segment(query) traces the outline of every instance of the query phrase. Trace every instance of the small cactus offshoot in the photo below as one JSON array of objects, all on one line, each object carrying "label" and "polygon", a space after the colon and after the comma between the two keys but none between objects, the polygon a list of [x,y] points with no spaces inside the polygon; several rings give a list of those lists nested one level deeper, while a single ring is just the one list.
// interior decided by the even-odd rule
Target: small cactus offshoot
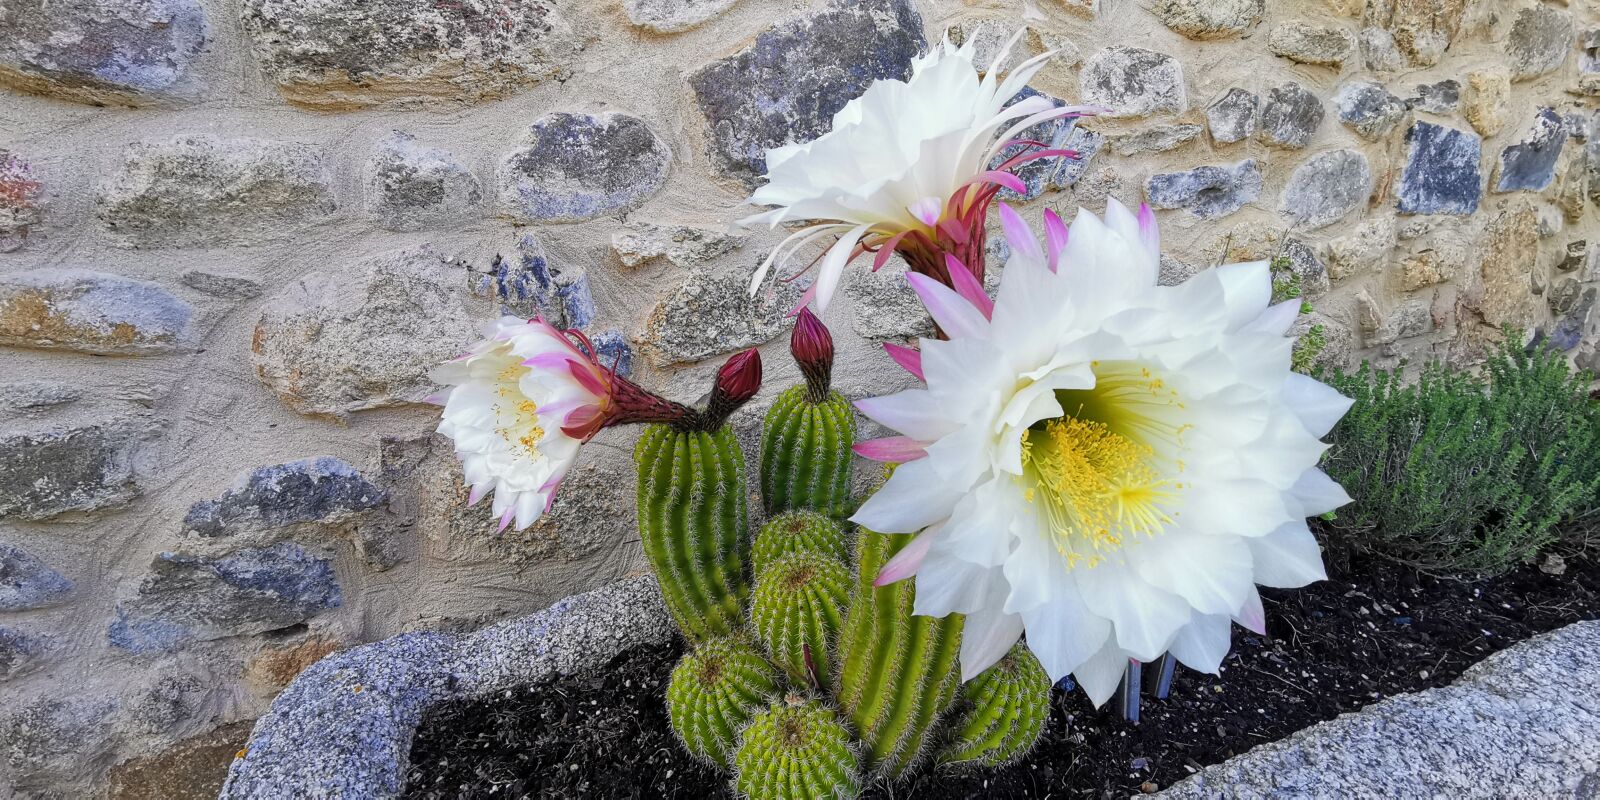
[{"label": "small cactus offshoot", "polygon": [[756,717],[741,735],[740,744],[734,758],[736,793],[750,800],[848,800],[859,795],[861,788],[859,762],[848,731],[832,710],[816,701],[790,696]]},{"label": "small cactus offshoot", "polygon": [[850,573],[841,563],[828,556],[810,552],[795,552],[777,559],[759,574],[751,606],[752,622],[774,663],[786,673],[794,685],[816,685],[825,691],[833,685],[834,668],[833,643],[842,624],[851,589]]},{"label": "small cactus offshoot", "polygon": [[1003,766],[1017,761],[1032,749],[1043,732],[1049,714],[1051,682],[1043,667],[1025,644],[1019,644],[998,662],[962,687],[961,695],[965,705],[963,713],[951,723],[951,740],[939,757],[941,764],[979,764],[991,767]]},{"label": "small cactus offshoot", "polygon": [[693,756],[721,765],[728,765],[739,732],[779,691],[776,672],[750,644],[735,638],[717,638],[705,642],[681,659],[672,673],[667,692],[667,708],[672,728]]},{"label": "small cactus offshoot", "polygon": [[762,442],[760,475],[763,501],[769,514],[794,509],[810,509],[841,518],[849,513],[851,468],[854,460],[855,418],[853,409],[843,397],[830,389],[834,345],[827,329],[809,310],[801,309],[791,337],[791,351],[805,378],[805,384],[790,388],[778,397],[766,416]]},{"label": "small cactus offshoot", "polygon": [[764,524],[756,536],[752,551],[754,570],[759,577],[772,562],[785,555],[797,552],[814,553],[832,558],[844,566],[850,563],[849,547],[844,530],[836,521],[822,514],[806,511],[791,511],[773,517]]}]

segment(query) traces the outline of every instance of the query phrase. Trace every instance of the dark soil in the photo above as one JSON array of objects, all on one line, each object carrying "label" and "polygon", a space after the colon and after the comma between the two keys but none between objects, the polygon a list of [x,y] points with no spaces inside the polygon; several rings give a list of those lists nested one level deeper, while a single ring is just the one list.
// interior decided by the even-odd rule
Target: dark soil
[{"label": "dark soil", "polygon": [[[1027,760],[999,771],[931,774],[872,792],[876,798],[1119,797],[1170,785],[1202,767],[1388,696],[1448,684],[1469,666],[1522,639],[1578,621],[1600,618],[1600,565],[1588,557],[1568,557],[1564,575],[1551,575],[1530,564],[1493,580],[1463,581],[1422,576],[1390,562],[1358,562],[1333,579],[1298,590],[1263,590],[1270,636],[1260,637],[1235,628],[1235,642],[1220,678],[1181,670],[1170,700],[1145,699],[1141,724],[1126,723],[1109,710],[1095,711],[1081,692],[1058,691],[1045,737]],[[723,774],[691,760],[674,741],[661,698],[680,647],[674,645],[629,652],[601,671],[442,710],[425,721],[415,740],[407,797],[712,798],[728,794]]]}]

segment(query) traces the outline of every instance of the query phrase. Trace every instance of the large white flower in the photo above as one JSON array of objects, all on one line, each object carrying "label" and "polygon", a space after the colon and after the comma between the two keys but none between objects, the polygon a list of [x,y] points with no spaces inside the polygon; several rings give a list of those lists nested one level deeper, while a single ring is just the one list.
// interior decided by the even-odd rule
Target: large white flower
[{"label": "large white flower", "polygon": [[607,418],[610,409],[612,376],[572,343],[568,336],[542,320],[527,321],[507,316],[491,323],[485,337],[466,354],[433,370],[432,378],[449,387],[432,398],[444,406],[438,432],[452,439],[470,490],[469,505],[493,492],[492,508],[502,530],[514,521],[518,530],[529,527],[547,511],[558,486],[576,458],[581,443]]},{"label": "large white flower", "polygon": [[1215,673],[1230,646],[1230,619],[1260,632],[1265,624],[1256,584],[1293,588],[1325,577],[1320,550],[1305,520],[1349,502],[1344,491],[1315,466],[1326,446],[1320,442],[1351,402],[1316,380],[1290,371],[1292,340],[1284,335],[1298,314],[1298,300],[1270,306],[1271,278],[1266,262],[1228,265],[1203,272],[1178,287],[1158,287],[1159,243],[1152,213],[1144,207],[1138,217],[1113,200],[1103,221],[1081,210],[1069,230],[1048,212],[1044,248],[1010,207],[1001,207],[1001,221],[1013,253],[993,302],[968,278],[953,290],[915,273],[907,276],[950,341],[922,340],[920,351],[891,347],[891,354],[927,386],[858,403],[865,415],[905,435],[859,445],[864,456],[903,463],[852,519],[881,533],[922,533],[882,572],[881,584],[916,575],[916,614],[967,614],[961,658],[964,678],[974,676],[1002,656],[1021,634],[1055,680],[1071,672],[1098,705],[1112,695],[1130,659],[1149,661],[1168,651],[1194,669]]},{"label": "large white flower", "polygon": [[740,220],[739,226],[776,226],[790,221],[815,220],[777,246],[755,274],[751,289],[757,288],[775,261],[822,237],[839,236],[824,257],[814,289],[819,310],[825,310],[848,261],[868,248],[878,250],[877,267],[898,249],[912,267],[946,283],[944,253],[953,253],[972,269],[982,270],[983,224],[990,201],[1003,185],[1022,190],[1022,182],[1005,170],[1032,158],[1073,155],[1068,151],[1032,149],[990,169],[991,163],[1019,132],[1045,120],[1082,114],[1082,107],[1060,107],[1038,94],[1007,105],[1054,53],[1040,54],[1011,68],[1002,82],[998,73],[1021,32],[1017,32],[981,79],[973,61],[973,39],[957,49],[947,39],[914,61],[909,81],[879,80],[834,115],[831,132],[807,142],[782,146],[766,151],[767,181],[746,202],[776,207]]}]

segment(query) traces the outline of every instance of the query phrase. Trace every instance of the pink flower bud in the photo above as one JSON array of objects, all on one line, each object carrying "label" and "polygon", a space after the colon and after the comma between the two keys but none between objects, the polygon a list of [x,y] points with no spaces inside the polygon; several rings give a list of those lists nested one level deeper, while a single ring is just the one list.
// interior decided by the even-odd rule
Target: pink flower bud
[{"label": "pink flower bud", "polygon": [[791,337],[791,352],[805,379],[808,387],[807,396],[813,402],[823,402],[829,395],[834,354],[833,338],[826,325],[807,308],[802,308],[797,316]]},{"label": "pink flower bud", "polygon": [[719,370],[704,417],[705,427],[714,429],[719,426],[736,410],[755,395],[759,390],[762,378],[762,366],[759,352],[753,348],[730,357]]}]

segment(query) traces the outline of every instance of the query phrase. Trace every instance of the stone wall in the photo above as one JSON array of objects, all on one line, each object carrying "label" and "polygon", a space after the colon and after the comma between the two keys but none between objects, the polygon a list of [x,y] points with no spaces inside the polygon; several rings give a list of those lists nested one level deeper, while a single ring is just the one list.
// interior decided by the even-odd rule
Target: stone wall
[{"label": "stone wall", "polygon": [[[1114,115],[1033,133],[1084,151],[1083,164],[1030,164],[1025,214],[1146,201],[1162,211],[1169,281],[1229,259],[1284,257],[1314,309],[1299,328],[1322,327],[1325,365],[1435,357],[1470,367],[1509,325],[1538,331],[1587,366],[1600,366],[1590,314],[1600,276],[1600,231],[1590,205],[1600,193],[1600,139],[1589,139],[1600,82],[1600,14],[1584,0],[885,0],[828,4],[794,0],[371,0],[14,0],[0,7],[0,643],[0,783],[25,796],[173,796],[172,781],[203,790],[277,691],[305,665],[338,648],[414,629],[476,627],[643,569],[631,516],[630,431],[608,431],[588,448],[550,518],[525,532],[494,535],[486,508],[469,509],[447,446],[432,438],[427,366],[457,353],[500,308],[581,328],[640,382],[693,402],[725,353],[765,343],[770,387],[797,379],[784,353],[782,314],[803,286],[783,283],[746,298],[745,279],[779,236],[727,233],[770,145],[825,132],[832,113],[876,78],[905,75],[911,58],[946,27],[990,54],[1008,31],[1026,23],[1025,50],[1060,49],[1033,89],[1059,99],[1106,104]],[[858,396],[894,371],[874,344],[930,330],[895,270],[854,272],[829,320],[840,340],[840,385]],[[750,435],[771,389],[737,423]]]}]

